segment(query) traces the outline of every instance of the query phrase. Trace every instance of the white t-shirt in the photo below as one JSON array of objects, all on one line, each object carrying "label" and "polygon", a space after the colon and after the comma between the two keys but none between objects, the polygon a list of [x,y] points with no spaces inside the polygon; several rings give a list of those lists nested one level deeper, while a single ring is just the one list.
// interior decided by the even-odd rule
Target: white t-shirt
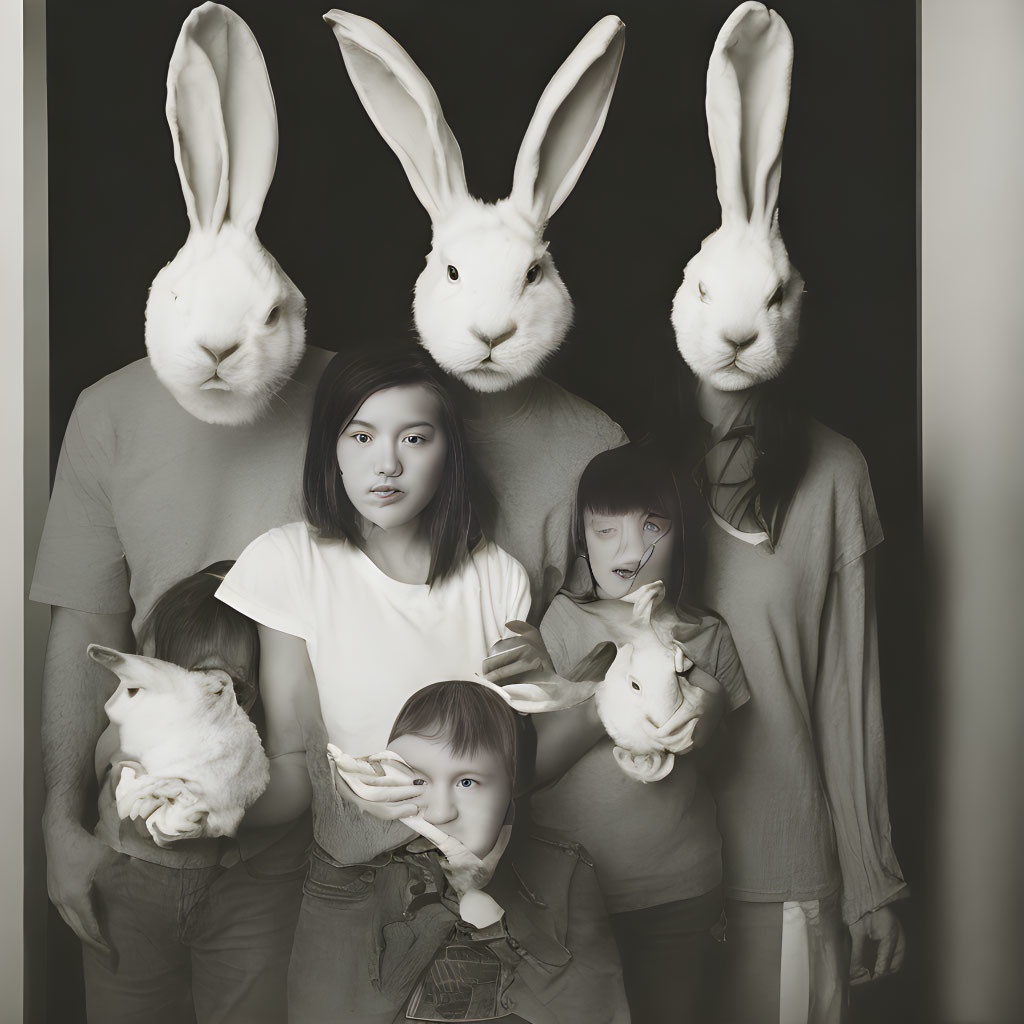
[{"label": "white t-shirt", "polygon": [[404,703],[414,692],[433,682],[472,677],[495,642],[511,633],[504,628],[507,621],[526,618],[530,607],[529,581],[523,566],[493,543],[479,546],[454,575],[433,586],[398,582],[381,571],[362,550],[342,540],[321,540],[305,522],[297,522],[268,531],[247,546],[217,592],[217,597],[261,624],[305,639],[316,680],[324,723],[330,741],[355,757],[384,750],[394,720]]}]

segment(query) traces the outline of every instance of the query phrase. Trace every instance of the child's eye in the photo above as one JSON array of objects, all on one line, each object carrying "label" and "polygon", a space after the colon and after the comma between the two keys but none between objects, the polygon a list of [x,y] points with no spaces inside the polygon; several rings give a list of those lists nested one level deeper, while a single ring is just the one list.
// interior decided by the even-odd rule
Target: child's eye
[{"label": "child's eye", "polygon": [[644,530],[649,532],[660,533],[661,529],[660,525],[653,521],[647,521],[644,525]]},{"label": "child's eye", "polygon": [[605,536],[609,536],[615,532],[614,528],[610,527],[606,528],[602,528],[595,531],[598,535]]},{"label": "child's eye", "polygon": [[353,439],[359,444],[361,445],[369,443],[371,439],[370,435],[364,432],[358,432],[352,435]]},{"label": "child's eye", "polygon": [[414,446],[424,444],[427,439],[421,435],[408,435],[404,440],[409,444]]},{"label": "child's eye", "polygon": [[456,784],[458,787],[466,789],[474,787],[478,784],[476,780],[468,778],[459,779]]}]

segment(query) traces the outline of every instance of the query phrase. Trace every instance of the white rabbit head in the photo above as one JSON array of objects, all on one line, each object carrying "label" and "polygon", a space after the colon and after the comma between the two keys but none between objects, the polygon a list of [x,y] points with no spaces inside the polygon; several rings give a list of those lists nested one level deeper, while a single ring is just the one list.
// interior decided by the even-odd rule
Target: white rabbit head
[{"label": "white rabbit head", "polygon": [[206,2],[189,14],[179,35],[168,70],[166,112],[190,226],[188,238],[173,260],[158,272],[151,287],[146,310],[146,346],[156,376],[186,411],[207,423],[231,425],[252,422],[264,412],[301,360],[305,343],[305,299],[257,237],[255,228],[276,167],[278,140],[276,108],[262,54],[248,26],[228,8]]},{"label": "white rabbit head", "polygon": [[721,391],[744,390],[781,374],[795,351],[804,280],[791,264],[780,232],[777,205],[781,173],[781,151],[788,108],[793,52],[792,37],[783,19],[760,3],[746,2],[735,10],[721,29],[712,52],[707,75],[706,111],[723,225],[703,241],[700,251],[690,260],[673,304],[672,319],[679,351],[695,375]]},{"label": "white rabbit head", "polygon": [[121,739],[124,749],[136,754],[149,750],[163,742],[171,729],[192,723],[244,716],[236,702],[230,676],[221,669],[191,671],[161,660],[117,651],[97,644],[87,646],[88,656],[118,676],[120,684],[104,707],[110,722],[121,727]]},{"label": "white rabbit head", "polygon": [[430,83],[401,46],[373,21],[333,9],[324,18],[332,26],[355,89],[374,124],[399,158],[415,193],[432,220],[433,245],[415,287],[414,318],[422,343],[438,364],[480,393],[502,391],[537,373],[543,363],[561,345],[572,321],[574,307],[542,238],[547,222],[571,192],[602,131],[624,49],[624,26],[615,16],[605,16],[586,35],[551,80],[540,99],[516,159],[511,196],[494,204],[472,198],[467,188],[461,152]]}]

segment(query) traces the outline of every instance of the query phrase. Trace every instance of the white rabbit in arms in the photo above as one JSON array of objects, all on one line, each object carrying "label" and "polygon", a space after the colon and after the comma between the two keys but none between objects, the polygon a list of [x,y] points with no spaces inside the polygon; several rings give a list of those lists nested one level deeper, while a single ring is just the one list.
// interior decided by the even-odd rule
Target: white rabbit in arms
[{"label": "white rabbit in arms", "polygon": [[228,8],[206,2],[188,15],[178,38],[168,70],[166,112],[190,228],[186,243],[153,280],[146,309],[146,346],[156,376],[187,412],[208,423],[234,425],[252,422],[266,411],[274,394],[284,385],[300,362],[305,347],[305,299],[257,237],[256,227],[276,166],[278,139],[276,108],[262,53],[248,26]]},{"label": "white rabbit in arms", "polygon": [[139,770],[124,764],[115,794],[120,818],[144,818],[154,841],[163,846],[180,839],[234,835],[246,810],[269,785],[269,765],[256,728],[236,701],[231,679],[222,669],[191,671],[157,659],[128,654],[94,644],[86,648],[90,657],[116,674],[121,683],[104,707],[110,721],[119,728],[121,750],[139,764]]},{"label": "white rabbit in arms", "polygon": [[[601,722],[615,744],[613,755],[624,773],[642,782],[659,781],[672,771],[675,754],[667,750],[654,734],[685,702],[678,678],[693,667],[680,641],[655,625],[654,614],[666,594],[663,582],[658,580],[639,588],[620,600],[634,605],[632,617],[619,628],[606,644],[602,644],[569,673],[569,678],[553,682],[517,683],[501,686],[484,681],[516,710],[525,713],[541,713],[568,708],[594,697]],[[695,717],[677,741],[687,741],[698,723]],[[612,645],[615,649],[614,660],[608,663]]]},{"label": "white rabbit in arms", "polygon": [[783,18],[760,3],[748,2],[738,7],[722,26],[711,55],[707,76],[706,111],[723,225],[703,241],[700,251],[689,261],[673,303],[672,318],[679,352],[696,376],[722,391],[743,390],[777,377],[788,364],[796,347],[804,281],[791,263],[781,235],[777,205],[780,185],[782,145],[788,109],[793,52],[793,39]]},{"label": "white rabbit in arms", "polygon": [[510,197],[491,204],[473,198],[468,191],[461,152],[430,83],[402,47],[373,21],[334,9],[325,16],[338,41],[351,80],[372,121],[398,157],[417,196],[431,218],[434,243],[415,286],[414,319],[423,345],[440,366],[478,392],[500,392],[536,374],[564,339],[573,319],[573,305],[543,239],[545,225],[571,192],[603,129],[624,48],[624,24],[611,14],[601,19],[575,48],[544,90],[519,150]]}]

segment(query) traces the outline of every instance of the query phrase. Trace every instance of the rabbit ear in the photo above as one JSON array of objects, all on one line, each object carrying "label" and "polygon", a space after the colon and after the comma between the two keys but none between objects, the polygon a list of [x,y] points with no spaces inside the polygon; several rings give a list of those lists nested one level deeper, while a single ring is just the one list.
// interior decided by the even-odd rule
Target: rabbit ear
[{"label": "rabbit ear", "polygon": [[332,10],[323,16],[336,36],[346,67],[360,100],[379,132],[398,157],[417,197],[435,223],[455,201],[469,198],[461,150],[445,119],[438,99],[430,83],[406,52],[389,34],[372,21],[340,10]]},{"label": "rabbit ear", "polygon": [[659,580],[645,585],[626,595],[622,600],[634,605],[632,620],[649,627],[655,609],[662,601],[665,595],[665,587],[664,582]]},{"label": "rabbit ear", "polygon": [[602,131],[616,82],[625,42],[625,26],[616,16],[608,15],[600,20],[586,35],[555,74],[544,91],[526,133],[516,161],[511,199],[518,210],[539,225],[543,225],[565,200],[577,181]]},{"label": "rabbit ear", "polygon": [[706,110],[723,225],[752,223],[768,229],[774,214],[779,192],[783,136],[787,117],[793,54],[793,39],[783,18],[760,3],[748,2],[738,7],[724,24],[714,46],[707,74]]},{"label": "rabbit ear", "polygon": [[219,4],[205,3],[190,14],[182,27],[168,70],[166,111],[189,219],[193,229],[215,233],[226,219],[243,230],[254,231],[277,164],[278,133],[275,103],[262,54],[250,28],[233,12]]}]

